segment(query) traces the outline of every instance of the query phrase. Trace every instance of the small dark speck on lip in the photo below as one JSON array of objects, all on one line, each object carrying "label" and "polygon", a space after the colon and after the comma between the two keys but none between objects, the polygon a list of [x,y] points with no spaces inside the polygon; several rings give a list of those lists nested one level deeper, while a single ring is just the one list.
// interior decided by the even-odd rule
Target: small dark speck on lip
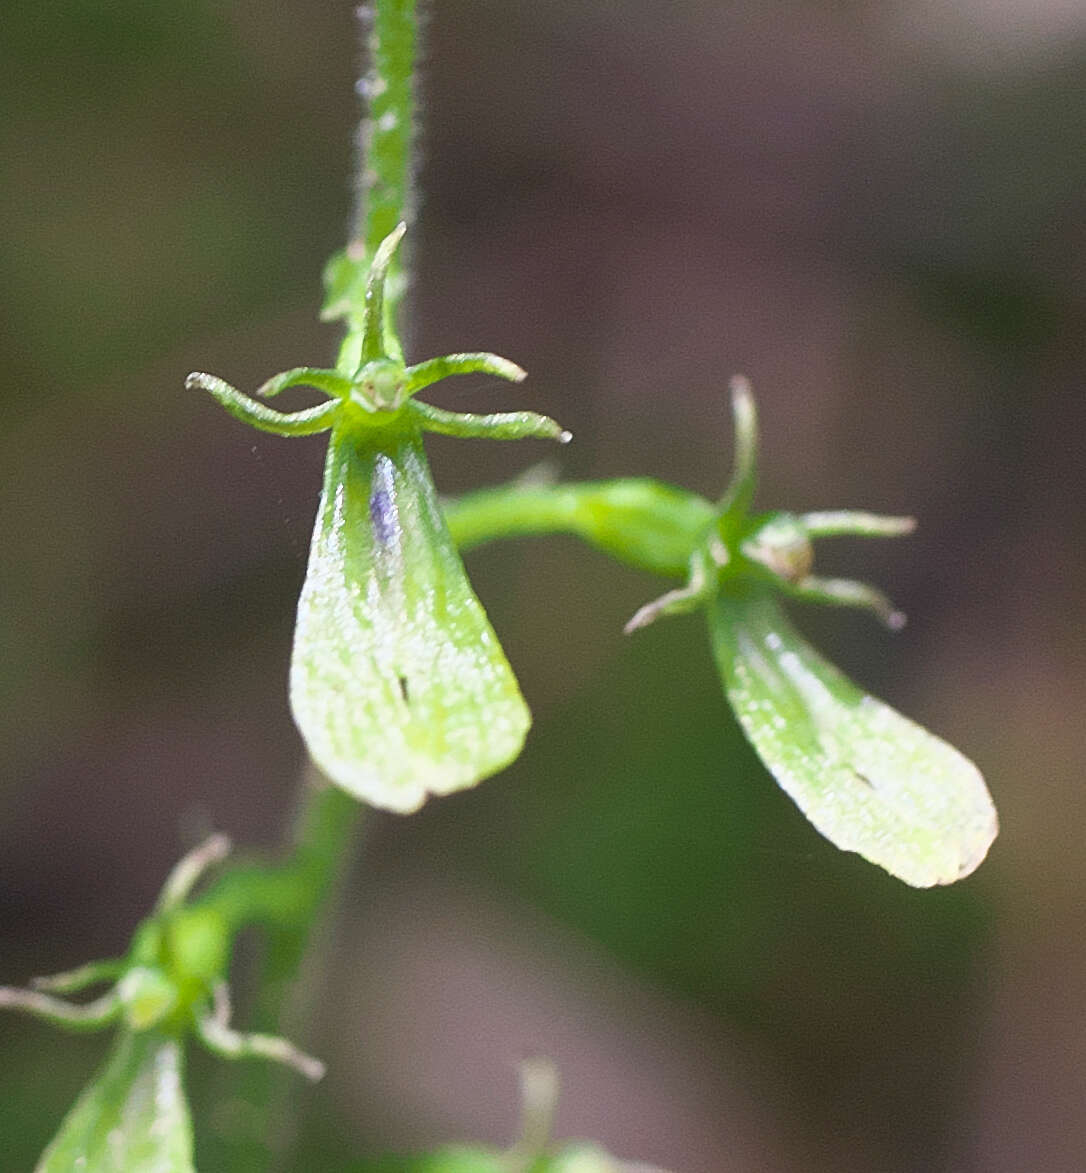
[{"label": "small dark speck on lip", "polygon": [[398,676],[398,682],[401,695],[405,703],[409,703],[410,700],[408,682],[407,678],[403,676]]}]

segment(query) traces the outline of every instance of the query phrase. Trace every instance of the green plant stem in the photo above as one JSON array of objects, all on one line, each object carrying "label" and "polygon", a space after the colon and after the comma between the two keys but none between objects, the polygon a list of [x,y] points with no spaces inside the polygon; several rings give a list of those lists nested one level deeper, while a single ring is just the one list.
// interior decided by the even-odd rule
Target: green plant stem
[{"label": "green plant stem", "polygon": [[371,258],[380,243],[402,219],[410,223],[414,213],[410,179],[410,157],[414,119],[413,71],[417,34],[415,0],[379,0],[371,10],[372,24],[367,40],[369,68],[360,88],[368,109],[361,128],[359,186],[352,237],[363,242]]},{"label": "green plant stem", "polygon": [[[280,894],[289,905],[293,891],[296,919],[291,923],[270,921],[260,980],[247,1028],[304,1038],[323,984],[323,961],[327,952],[320,947],[333,931],[338,895],[349,869],[363,815],[363,805],[323,779],[311,764],[302,780],[299,812],[295,826],[295,849],[289,872],[277,884],[265,885],[265,894],[272,897],[265,911],[274,919]],[[256,1164],[253,1169],[289,1167],[288,1156],[294,1140],[300,1105],[296,1075],[276,1064],[256,1063],[247,1065],[245,1085],[249,1101],[256,1109],[251,1118],[260,1122],[257,1141],[271,1146],[272,1163]],[[298,980],[308,953],[305,980]]]},{"label": "green plant stem", "polygon": [[316,781],[316,771],[308,767],[303,782],[301,806],[295,827],[291,855],[280,863],[238,859],[190,905],[195,908],[213,910],[221,916],[232,933],[254,924],[286,939],[303,937],[314,914],[335,883],[335,868],[360,818],[358,803],[338,789]]},{"label": "green plant stem", "polygon": [[[416,0],[376,0],[361,19],[371,21],[366,40],[369,68],[359,87],[366,108],[359,132],[359,161],[355,210],[346,257],[358,267],[358,276],[363,283],[378,246],[401,221],[411,224],[415,216],[412,177],[412,150],[415,121],[413,73],[417,47]],[[386,284],[386,320],[395,323],[407,284],[403,249],[393,255]],[[350,333],[359,332],[362,326],[353,310],[348,316]]]},{"label": "green plant stem", "polygon": [[[336,787],[328,785],[311,764],[304,773],[290,854],[279,863],[239,859],[194,901],[193,906],[218,912],[233,933],[249,926],[260,926],[265,932],[265,947],[252,1006],[245,1010],[245,1029],[302,1036],[321,983],[319,972],[309,972],[306,982],[298,982],[299,971],[315,939],[330,932],[336,893],[347,873],[364,808]],[[211,1167],[230,1169],[232,1173],[263,1173],[284,1164],[294,1137],[298,1091],[296,1075],[274,1064],[253,1062],[226,1070],[221,1077],[225,1088],[215,1101],[229,1106],[211,1144]]]}]

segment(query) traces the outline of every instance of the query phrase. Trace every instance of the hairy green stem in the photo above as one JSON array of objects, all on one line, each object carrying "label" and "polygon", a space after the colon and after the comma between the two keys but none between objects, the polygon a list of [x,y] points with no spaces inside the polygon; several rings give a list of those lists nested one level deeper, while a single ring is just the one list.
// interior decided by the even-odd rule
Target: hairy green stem
[{"label": "hairy green stem", "polygon": [[[347,256],[366,271],[380,244],[401,221],[410,225],[415,217],[412,178],[412,152],[415,118],[413,71],[418,39],[415,0],[378,0],[372,5],[359,10],[365,28],[368,69],[358,87],[365,106],[359,133],[359,162],[356,192],[357,199]],[[397,251],[391,262],[387,284],[387,316],[394,322],[407,285],[402,251]],[[351,330],[358,328],[352,319]]]}]

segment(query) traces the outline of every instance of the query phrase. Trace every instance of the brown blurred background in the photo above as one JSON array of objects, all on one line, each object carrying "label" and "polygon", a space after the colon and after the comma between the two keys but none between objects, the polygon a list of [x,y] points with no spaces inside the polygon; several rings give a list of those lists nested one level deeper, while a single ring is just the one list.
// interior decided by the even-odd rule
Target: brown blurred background
[{"label": "brown blurred background", "polygon": [[[731,462],[725,378],[742,370],[758,391],[765,437],[761,503],[798,509],[847,506],[918,514],[922,526],[908,542],[826,546],[822,568],[883,583],[911,618],[897,638],[858,615],[796,612],[805,630],[850,673],[977,759],[1000,807],[1003,831],[981,871],[954,889],[917,893],[823,842],[779,792],[734,729],[697,619],[671,620],[626,641],[622,622],[662,585],[563,539],[481,550],[468,564],[537,718],[525,755],[503,776],[408,819],[373,816],[348,899],[313,1044],[333,1067],[312,1105],[299,1169],[325,1169],[352,1155],[469,1137],[504,1142],[515,1125],[515,1060],[550,1053],[566,1080],[557,1129],[685,1173],[769,1170],[1000,1173],[1081,1170],[1086,1152],[1086,997],[1084,732],[1086,249],[1086,9],[1065,0],[843,0],[837,3],[436,0],[429,20],[412,356],[485,346],[531,371],[523,389],[465,379],[438,392],[442,405],[480,411],[521,402],[557,416],[577,437],[560,458],[563,476],[654,475],[715,495]],[[182,385],[188,370],[208,369],[247,389],[284,367],[330,360],[337,332],[315,324],[322,260],[341,244],[348,215],[357,51],[351,4],[17,2],[5,8],[0,50],[3,601],[0,635],[0,981],[119,952],[179,852],[211,825],[248,844],[276,844],[289,814],[303,753],[285,704],[290,628],[319,486],[322,444],[254,434]],[[0,1024],[0,1166],[28,1169],[104,1046],[5,1018]],[[551,454],[541,446],[433,442],[430,457],[444,493],[500,480]]]}]

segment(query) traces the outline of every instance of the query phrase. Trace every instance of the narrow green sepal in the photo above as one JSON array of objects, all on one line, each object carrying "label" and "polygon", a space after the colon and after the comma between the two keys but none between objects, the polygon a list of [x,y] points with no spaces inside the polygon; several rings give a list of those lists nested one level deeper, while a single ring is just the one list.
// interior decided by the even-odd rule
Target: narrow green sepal
[{"label": "narrow green sepal", "polygon": [[831,510],[809,512],[799,515],[799,520],[811,538],[834,536],[850,536],[883,538],[909,535],[915,531],[917,523],[916,518],[909,516],[893,516],[876,514],[864,511]]},{"label": "narrow green sepal", "polygon": [[172,869],[160,892],[155,909],[156,914],[168,913],[178,909],[190,895],[194,887],[210,868],[227,857],[232,847],[229,837],[215,832],[186,854]]},{"label": "narrow green sepal", "polygon": [[688,582],[684,586],[670,591],[641,607],[624,626],[624,634],[629,634],[647,626],[664,616],[689,613],[700,608],[714,594],[715,584],[703,556],[696,555],[691,559]]},{"label": "narrow green sepal", "polygon": [[274,397],[289,387],[300,386],[311,387],[325,392],[335,398],[344,399],[350,394],[351,381],[338,370],[307,367],[301,367],[285,371],[272,377],[258,388],[256,394],[262,398]]},{"label": "narrow green sepal", "polygon": [[906,617],[883,592],[868,584],[854,580],[807,575],[793,583],[781,583],[781,589],[794,598],[837,606],[856,608],[870,612],[891,631],[901,631],[906,624]]},{"label": "narrow green sepal", "polygon": [[424,1156],[411,1159],[405,1164],[395,1160],[394,1166],[398,1173],[405,1173],[408,1168],[414,1173],[668,1173],[657,1166],[619,1160],[597,1145],[581,1141],[555,1142],[551,1136],[559,1087],[557,1071],[548,1059],[532,1059],[520,1064],[522,1096],[520,1137],[505,1151],[479,1145],[449,1145]]},{"label": "narrow green sepal", "polygon": [[572,441],[572,434],[551,418],[532,412],[481,414],[449,412],[418,400],[409,400],[405,407],[414,417],[424,431],[463,438],[485,438],[499,440],[516,440],[528,438],[551,439],[563,444]]},{"label": "narrow green sepal", "polygon": [[[346,319],[347,329],[337,354],[336,369],[345,373],[356,371],[363,361],[362,348],[363,311],[368,271],[365,263],[349,261],[347,254],[339,254],[331,260],[342,258],[345,277],[341,292],[336,292],[334,300],[327,300],[320,313],[321,321]],[[394,271],[387,277],[385,286],[386,324],[385,347],[391,357],[402,359],[402,346],[389,326],[393,317],[393,308],[402,298],[407,282],[403,273]]]},{"label": "narrow green sepal", "polygon": [[31,987],[36,990],[62,995],[79,992],[93,985],[116,981],[124,971],[125,959],[111,959],[87,963],[72,970],[56,974],[31,978]]},{"label": "narrow green sepal", "polygon": [[109,1026],[119,1018],[122,1008],[121,1001],[114,989],[93,1001],[83,1004],[72,1003],[38,990],[0,987],[0,1009],[11,1009],[30,1014],[59,1028],[74,1032],[94,1032]]},{"label": "narrow green sepal", "polygon": [[313,1083],[323,1078],[326,1069],[323,1062],[302,1052],[284,1038],[258,1033],[240,1033],[229,1026],[231,1010],[228,989],[224,982],[215,986],[213,1010],[196,1017],[196,1035],[206,1048],[219,1057],[231,1060],[258,1058],[282,1064],[297,1071]]},{"label": "narrow green sepal", "polygon": [[447,377],[473,373],[484,373],[519,383],[527,377],[527,372],[511,361],[489,352],[470,352],[443,356],[424,361],[407,368],[405,390],[410,395]]},{"label": "narrow green sepal", "polygon": [[722,535],[728,536],[727,532],[734,523],[748,514],[752,506],[756,486],[759,443],[757,410],[750,382],[744,377],[736,375],[730,380],[729,391],[735,431],[733,472],[729,485],[717,507]]},{"label": "narrow green sepal", "polygon": [[204,390],[211,394],[227,412],[239,420],[259,430],[283,436],[300,436],[318,433],[330,429],[341,405],[339,399],[331,399],[314,407],[293,413],[282,413],[245,395],[218,377],[206,373],[194,372],[186,378],[186,388]]},{"label": "narrow green sepal", "polygon": [[519,1065],[521,1092],[521,1111],[520,1134],[508,1154],[509,1163],[514,1167],[530,1168],[533,1162],[543,1157],[551,1142],[560,1087],[558,1069],[551,1060],[544,1058],[523,1060]]},{"label": "narrow green sepal", "polygon": [[386,342],[386,331],[390,324],[386,321],[385,304],[385,282],[393,256],[407,229],[406,223],[402,220],[382,241],[376,250],[366,283],[362,321],[361,362],[365,363],[378,358],[391,357]]}]

